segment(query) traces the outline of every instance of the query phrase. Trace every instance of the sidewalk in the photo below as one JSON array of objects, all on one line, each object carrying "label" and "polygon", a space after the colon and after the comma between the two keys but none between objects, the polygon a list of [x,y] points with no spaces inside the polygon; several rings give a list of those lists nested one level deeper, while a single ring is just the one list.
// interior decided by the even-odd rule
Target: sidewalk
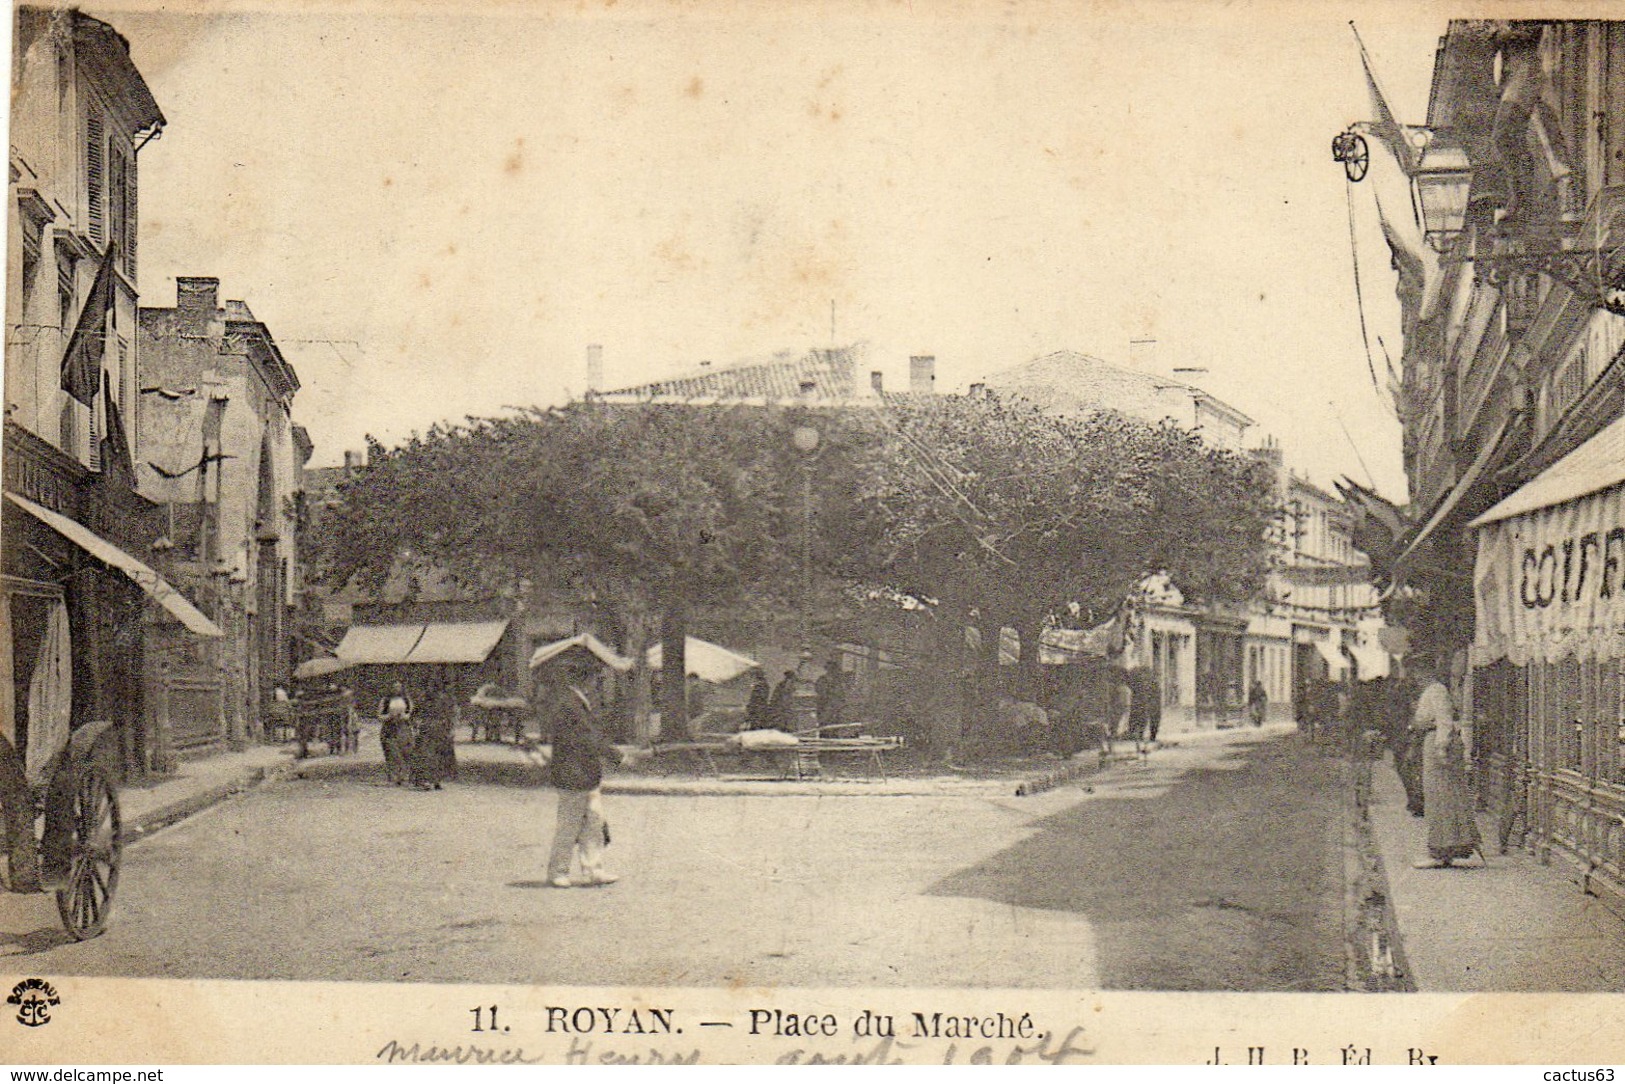
[{"label": "sidewalk", "polygon": [[1500,856],[1493,817],[1481,813],[1478,818],[1489,866],[1480,868],[1475,857],[1467,868],[1416,870],[1412,863],[1427,856],[1425,821],[1406,812],[1403,790],[1390,761],[1372,763],[1371,829],[1386,875],[1393,916],[1414,987],[1423,992],[1625,992],[1625,920],[1580,890],[1578,875],[1561,854],[1554,854],[1550,865],[1541,865],[1534,856],[1517,850]]},{"label": "sidewalk", "polygon": [[179,763],[174,774],[157,781],[123,786],[118,792],[125,841],[134,841],[273,777],[288,772],[296,762],[290,746],[252,746],[240,752],[225,752]]}]

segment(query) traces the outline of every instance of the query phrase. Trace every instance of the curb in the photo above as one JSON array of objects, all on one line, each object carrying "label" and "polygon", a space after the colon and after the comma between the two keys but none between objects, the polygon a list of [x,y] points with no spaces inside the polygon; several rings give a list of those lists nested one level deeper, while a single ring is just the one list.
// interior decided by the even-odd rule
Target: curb
[{"label": "curb", "polygon": [[1086,761],[1070,764],[1058,769],[1028,778],[1017,784],[1014,793],[1016,797],[1022,797],[1035,795],[1072,781],[1084,776],[1097,774],[1105,768],[1104,757],[1101,762],[1091,765]]},{"label": "curb", "polygon": [[[886,780],[850,777],[815,780],[774,779],[732,780],[701,776],[671,777],[606,776],[601,789],[605,795],[667,797],[860,797],[880,799],[902,797],[986,797],[1008,794],[1015,778],[975,780],[957,779],[947,784],[929,780],[912,781],[895,777]],[[377,774],[382,768],[376,761],[318,758],[294,762],[289,775],[310,780],[337,780],[366,773]],[[549,789],[541,774],[529,772],[527,762],[516,759],[460,762],[459,771],[478,763],[493,770],[506,781],[482,780],[487,784]]]},{"label": "curb", "polygon": [[134,843],[237,795],[247,792],[267,782],[285,777],[291,773],[296,761],[291,759],[282,764],[244,769],[235,779],[156,808],[130,820],[122,827],[121,840],[126,845]]}]

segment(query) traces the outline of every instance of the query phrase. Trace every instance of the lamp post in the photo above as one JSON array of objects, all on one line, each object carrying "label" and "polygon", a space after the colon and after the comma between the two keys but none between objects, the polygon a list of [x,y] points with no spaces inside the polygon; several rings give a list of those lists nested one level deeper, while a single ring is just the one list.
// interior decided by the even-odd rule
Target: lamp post
[{"label": "lamp post", "polygon": [[812,506],[811,467],[821,442],[821,435],[817,427],[802,425],[795,429],[792,437],[795,448],[802,453],[802,496],[801,599],[800,630],[801,648],[804,653],[811,651],[810,628],[812,545]]},{"label": "lamp post", "polygon": [[233,699],[228,744],[234,750],[245,749],[249,743],[246,709],[247,689],[246,667],[248,663],[247,652],[250,648],[247,635],[239,635],[239,623],[245,619],[246,605],[240,596],[247,581],[247,575],[242,565],[234,566],[227,580],[229,591],[228,603],[231,611],[232,635],[241,649],[228,658],[232,680]]},{"label": "lamp post", "polygon": [[[164,611],[156,602],[148,600],[148,609],[150,616],[149,627],[154,632],[143,653],[145,691],[156,701],[148,706],[151,740],[149,755],[150,771],[156,775],[170,775],[175,769],[172,747],[169,696],[169,645],[160,633],[164,623]],[[150,545],[160,576],[169,579],[169,557],[175,545],[167,535],[162,535]]]},{"label": "lamp post", "polygon": [[[812,553],[812,465],[821,443],[821,434],[817,428],[807,423],[796,427],[792,435],[793,446],[802,454],[802,499],[801,598],[800,615],[801,651],[797,666],[798,678],[794,703],[798,732],[817,732],[816,708],[813,689],[802,673],[811,655]],[[798,774],[820,774],[821,767],[815,752],[798,755]]]}]

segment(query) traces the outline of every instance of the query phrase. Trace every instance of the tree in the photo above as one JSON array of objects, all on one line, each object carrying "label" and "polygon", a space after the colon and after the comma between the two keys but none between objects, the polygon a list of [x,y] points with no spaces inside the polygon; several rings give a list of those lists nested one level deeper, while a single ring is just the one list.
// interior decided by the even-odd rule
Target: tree
[{"label": "tree", "polygon": [[[369,441],[369,467],[340,487],[338,505],[315,544],[332,581],[378,586],[403,563],[433,565],[463,582],[501,591],[521,580],[582,587],[613,604],[626,630],[625,648],[639,660],[659,621],[666,673],[662,717],[681,726],[686,717],[683,672],[687,615],[696,604],[786,602],[797,581],[803,510],[794,482],[804,467],[791,444],[786,413],[749,406],[666,404],[612,405],[590,401],[559,408],[440,425],[392,450]],[[840,476],[841,451],[821,459],[819,502],[834,523],[858,521],[838,511],[840,488],[821,479]],[[648,685],[635,685],[634,714],[640,717]]]},{"label": "tree", "polygon": [[1067,618],[1072,603],[1087,624],[1115,613],[1149,575],[1165,572],[1192,602],[1238,602],[1257,595],[1268,567],[1266,535],[1274,511],[1269,468],[1254,458],[1207,447],[1195,435],[1170,424],[1151,426],[1105,410],[1080,418],[1046,415],[1025,401],[982,396],[917,400],[893,411],[892,537],[896,547],[888,571],[898,588],[941,598],[953,614],[978,614],[984,678],[998,662],[999,630],[1007,625],[1019,630],[1027,694],[1037,695],[1039,638],[1046,623]]},{"label": "tree", "polygon": [[[1192,602],[1248,598],[1263,583],[1270,502],[1267,468],[1253,459],[1208,448],[1172,425],[1150,426],[1104,412],[1080,419],[1045,415],[1025,402],[986,396],[890,400],[868,409],[673,403],[614,405],[592,402],[438,426],[392,450],[371,442],[369,467],[340,487],[339,507],[324,516],[314,549],[335,585],[353,579],[375,588],[398,569],[420,564],[491,590],[511,589],[520,580],[580,587],[611,603],[625,627],[625,648],[640,660],[658,621],[667,672],[662,718],[684,722],[683,644],[689,615],[700,605],[809,609],[838,587],[859,586],[935,601],[944,648],[962,652],[967,614],[978,613],[984,677],[997,665],[1000,627],[1018,628],[1029,682],[1036,677],[1041,629],[1075,604],[1085,622],[1114,613],[1148,575],[1166,572]],[[818,430],[817,447],[797,447],[791,436],[797,428]],[[641,719],[648,687],[642,678],[634,687],[634,716]]]}]

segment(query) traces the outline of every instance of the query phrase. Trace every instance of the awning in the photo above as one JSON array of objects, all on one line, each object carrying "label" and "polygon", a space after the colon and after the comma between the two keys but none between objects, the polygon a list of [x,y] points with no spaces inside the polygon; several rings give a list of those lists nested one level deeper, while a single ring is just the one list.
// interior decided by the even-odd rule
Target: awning
[{"label": "awning", "polygon": [[1339,675],[1348,667],[1348,660],[1331,640],[1323,638],[1314,640],[1313,642],[1318,652],[1326,662],[1331,673]]},{"label": "awning", "polygon": [[406,660],[410,663],[443,664],[470,664],[483,662],[489,657],[507,630],[508,621],[497,621],[454,623],[432,623],[425,626],[423,636]]},{"label": "awning", "polygon": [[1492,438],[1481,445],[1479,452],[1468,469],[1396,560],[1396,568],[1403,567],[1420,547],[1457,507],[1462,499],[1478,482],[1491,463],[1495,460],[1511,424],[1510,419],[1503,421]]},{"label": "awning", "polygon": [[1625,590],[1620,579],[1625,560],[1625,425],[1617,421],[1477,520],[1478,548],[1474,569],[1475,612],[1473,662],[1481,667],[1506,658],[1515,666],[1569,659],[1607,661],[1625,658]]},{"label": "awning", "polygon": [[353,665],[403,663],[421,638],[424,630],[424,625],[395,625],[391,626],[353,626],[347,630],[335,653],[343,661]]},{"label": "awning", "polygon": [[508,624],[505,620],[484,622],[430,623],[378,626],[351,626],[336,649],[338,659],[349,665],[449,664],[481,663],[487,658],[505,633]]},{"label": "awning", "polygon": [[[695,637],[685,637],[685,668],[687,673],[714,684],[722,684],[760,666],[755,660],[721,646]],[[648,649],[647,658],[649,668],[655,670],[663,669],[663,644],[657,643]]]},{"label": "awning", "polygon": [[587,652],[604,664],[620,672],[626,672],[632,668],[634,661],[620,655],[590,633],[583,633],[539,647],[532,655],[529,666],[534,669],[573,650]]},{"label": "awning", "polygon": [[1357,676],[1359,680],[1365,681],[1388,676],[1391,666],[1391,660],[1388,652],[1374,636],[1367,640],[1358,640],[1347,647],[1357,666]]},{"label": "awning", "polygon": [[149,567],[77,522],[8,491],[4,496],[18,507],[42,522],[98,560],[123,572],[149,596],[193,633],[205,637],[220,638],[224,634],[216,624],[198,610],[178,591]]},{"label": "awning", "polygon": [[308,680],[331,675],[349,669],[349,665],[342,660],[331,656],[322,656],[302,662],[295,668],[294,677],[301,680]]},{"label": "awning", "polygon": [[1477,527],[1580,498],[1625,482],[1625,418],[1621,418],[1605,428],[1472,522],[1470,526]]}]

